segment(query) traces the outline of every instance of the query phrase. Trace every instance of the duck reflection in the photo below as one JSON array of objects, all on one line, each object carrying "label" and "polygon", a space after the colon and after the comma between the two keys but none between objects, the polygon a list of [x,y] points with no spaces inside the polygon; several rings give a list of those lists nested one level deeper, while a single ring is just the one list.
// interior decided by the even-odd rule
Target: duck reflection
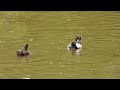
[{"label": "duck reflection", "polygon": [[17,56],[17,60],[21,60],[29,62],[27,61],[29,61],[29,57],[27,56]]},{"label": "duck reflection", "polygon": [[73,48],[69,49],[68,47],[68,51],[73,55],[76,56],[80,56],[81,54],[81,49],[75,49]]}]

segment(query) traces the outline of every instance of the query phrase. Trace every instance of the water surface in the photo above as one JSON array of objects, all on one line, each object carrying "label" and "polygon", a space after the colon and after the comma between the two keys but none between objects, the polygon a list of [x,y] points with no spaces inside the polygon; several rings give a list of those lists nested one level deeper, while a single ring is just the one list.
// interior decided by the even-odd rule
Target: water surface
[{"label": "water surface", "polygon": [[[0,14],[0,71],[0,77],[1,79],[5,78],[9,79],[26,78],[35,79],[33,78],[42,79],[75,79],[90,78],[94,79],[98,78],[99,79],[103,78],[107,79],[114,78],[120,78],[120,21],[120,12],[104,11],[28,11],[1,11]],[[80,56],[73,55],[70,51],[69,53],[66,48],[69,43],[74,40],[76,35],[81,35],[82,39],[81,42],[83,46],[83,49]],[[16,50],[22,49],[25,43],[28,43],[30,47],[29,49],[32,53],[32,55],[27,57],[16,57]]]}]

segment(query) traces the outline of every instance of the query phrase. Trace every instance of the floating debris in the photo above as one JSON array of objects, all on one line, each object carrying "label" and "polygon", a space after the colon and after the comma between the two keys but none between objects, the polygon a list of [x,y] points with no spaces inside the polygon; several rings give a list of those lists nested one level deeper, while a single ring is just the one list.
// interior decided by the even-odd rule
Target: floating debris
[{"label": "floating debris", "polygon": [[62,72],[58,73],[61,74],[62,74]]},{"label": "floating debris", "polygon": [[29,78],[21,78],[24,79],[31,79]]},{"label": "floating debris", "polygon": [[95,71],[97,69],[90,69],[91,71]]},{"label": "floating debris", "polygon": [[13,32],[15,31],[8,31],[12,33]]},{"label": "floating debris", "polygon": [[52,64],[52,63],[53,62],[49,63]]},{"label": "floating debris", "polygon": [[29,74],[28,76],[30,76]]},{"label": "floating debris", "polygon": [[113,66],[110,68],[115,68]]},{"label": "floating debris", "polygon": [[72,19],[67,19],[67,21],[68,21]]},{"label": "floating debris", "polygon": [[33,41],[35,39],[31,39],[28,41]]}]

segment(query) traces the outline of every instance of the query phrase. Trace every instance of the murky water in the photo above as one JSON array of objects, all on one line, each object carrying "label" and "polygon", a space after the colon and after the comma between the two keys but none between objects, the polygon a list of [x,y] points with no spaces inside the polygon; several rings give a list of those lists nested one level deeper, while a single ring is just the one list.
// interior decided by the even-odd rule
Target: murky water
[{"label": "murky water", "polygon": [[[0,14],[0,71],[0,79],[5,78],[9,79],[10,78],[14,79],[18,78],[23,79],[21,78],[32,79],[36,78],[43,79],[63,79],[61,78],[69,79],[74,78],[72,79],[91,78],[95,79],[103,78],[107,79],[112,78],[120,78],[120,21],[120,12],[104,11],[66,11],[29,11],[31,12],[25,11],[1,11]],[[82,38],[81,42],[83,46],[83,50],[78,57],[70,52],[68,52],[66,48],[69,43],[74,40],[76,35],[81,35]],[[32,53],[32,55],[27,57],[16,57],[16,51],[22,48],[26,42],[30,47],[29,49]]]}]

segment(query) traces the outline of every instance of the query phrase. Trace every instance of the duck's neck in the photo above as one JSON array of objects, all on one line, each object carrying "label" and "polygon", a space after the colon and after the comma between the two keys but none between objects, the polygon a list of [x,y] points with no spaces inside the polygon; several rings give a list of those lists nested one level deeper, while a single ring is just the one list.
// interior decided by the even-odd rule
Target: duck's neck
[{"label": "duck's neck", "polygon": [[26,50],[28,50],[28,48],[23,48]]},{"label": "duck's neck", "polygon": [[80,40],[76,40],[77,43],[80,43]]},{"label": "duck's neck", "polygon": [[26,50],[28,50],[28,44],[26,44],[24,48]]}]

